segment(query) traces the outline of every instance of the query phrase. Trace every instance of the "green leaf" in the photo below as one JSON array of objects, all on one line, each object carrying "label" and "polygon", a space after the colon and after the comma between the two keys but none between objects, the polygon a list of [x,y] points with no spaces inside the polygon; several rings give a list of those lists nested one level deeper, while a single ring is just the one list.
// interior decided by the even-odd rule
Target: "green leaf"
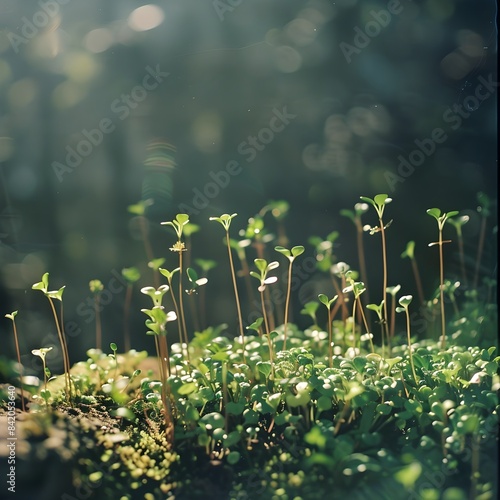
[{"label": "green leaf", "polygon": [[9,314],[5,314],[5,317],[12,320],[13,321],[15,320],[13,319],[17,316],[18,312],[17,310]]},{"label": "green leaf", "polygon": [[412,489],[422,472],[422,467],[420,463],[415,460],[408,465],[404,467],[394,474],[394,479],[408,489]]},{"label": "green leaf", "polygon": [[279,265],[280,265],[278,261],[273,261],[268,264],[266,268],[266,272],[268,272],[275,269],[279,267]]},{"label": "green leaf", "polygon": [[393,200],[386,194],[379,194],[374,197],[374,201],[376,205],[382,206],[391,202]]},{"label": "green leaf", "polygon": [[186,270],[187,275],[190,282],[194,283],[198,280],[198,276],[196,272],[193,268],[188,267]]},{"label": "green leaf", "polygon": [[139,280],[140,278],[140,273],[138,269],[134,267],[129,267],[131,268],[125,268],[121,270],[122,275],[127,282],[131,284]]},{"label": "green leaf", "polygon": [[441,210],[438,208],[431,208],[426,211],[427,213],[428,214],[438,220],[441,215]]},{"label": "green leaf", "polygon": [[305,250],[304,246],[300,245],[292,247],[291,252],[292,256],[295,257],[296,257],[302,254]]},{"label": "green leaf", "polygon": [[290,250],[287,249],[281,246],[277,246],[273,249],[278,252],[282,254],[288,258],[290,258],[291,254]]},{"label": "green leaf", "polygon": [[189,219],[189,216],[190,215],[181,213],[176,215],[176,221],[181,225],[179,226],[183,226],[188,223]]},{"label": "green leaf", "polygon": [[[170,282],[174,274],[180,270],[179,266],[178,268],[176,268],[172,271],[166,270],[168,269],[159,268],[160,273],[167,278],[168,281]],[[149,287],[147,288],[151,288],[153,287]]]},{"label": "green leaf", "polygon": [[148,267],[155,270],[159,269],[161,265],[163,265],[165,261],[165,258],[157,258],[148,262]]},{"label": "green leaf", "polygon": [[116,343],[112,343],[114,342],[110,343],[110,349],[114,352],[118,351],[117,350],[117,346]]},{"label": "green leaf", "polygon": [[265,377],[266,378],[268,378],[271,372],[271,363],[267,361],[260,361],[262,362],[258,362],[256,365],[258,369]]},{"label": "green leaf", "polygon": [[459,214],[459,211],[451,211],[444,214],[446,215],[446,219],[448,219],[452,217],[454,217]]},{"label": "green leaf", "polygon": [[327,307],[329,308],[329,301],[328,297],[324,294],[319,294],[318,297],[319,301]]},{"label": "green leaf", "polygon": [[376,205],[375,201],[370,198],[362,196],[360,196],[360,199],[365,202],[375,207]]},{"label": "green leaf", "polygon": [[136,422],[137,418],[133,412],[133,411],[128,408],[124,407],[120,407],[115,410],[111,411],[111,415],[116,417],[123,418],[124,418],[132,422]]},{"label": "green leaf", "polygon": [[[258,258],[253,260],[258,270],[262,272],[260,273],[264,273],[266,271],[267,263],[265,259],[262,259]],[[260,277],[259,278],[260,280]]]},{"label": "green leaf", "polygon": [[347,209],[344,209],[340,210],[340,215],[347,217],[353,221],[354,223],[355,217],[355,213],[352,211]]},{"label": "green leaf", "polygon": [[182,385],[176,392],[180,395],[187,395],[192,393],[196,391],[197,389],[197,384],[193,382],[189,382],[187,383]]},{"label": "green leaf", "polygon": [[408,242],[405,250],[402,254],[401,252],[401,258],[405,258],[407,257],[411,259],[414,259],[414,255],[415,241],[414,242],[413,240]]}]

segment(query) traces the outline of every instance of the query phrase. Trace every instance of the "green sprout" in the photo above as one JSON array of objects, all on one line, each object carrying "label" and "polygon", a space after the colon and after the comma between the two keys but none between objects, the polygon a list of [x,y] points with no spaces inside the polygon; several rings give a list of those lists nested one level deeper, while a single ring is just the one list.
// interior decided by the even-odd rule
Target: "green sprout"
[{"label": "green sprout", "polygon": [[170,249],[170,250],[179,254],[179,286],[178,290],[179,302],[179,309],[182,328],[184,333],[184,337],[187,341],[188,337],[185,319],[183,300],[183,287],[182,283],[183,267],[183,252],[187,250],[182,239],[184,228],[189,222],[189,215],[185,214],[177,214],[175,219],[172,221],[162,222],[161,225],[169,225],[174,228],[174,230],[177,236],[177,241]]},{"label": "green sprout", "polygon": [[[329,367],[332,368],[333,366],[333,340],[332,323],[333,319],[331,315],[331,307],[334,302],[338,299],[338,295],[335,295],[331,300],[324,294],[319,294],[318,297],[319,301],[327,308],[328,320],[328,338],[329,340],[328,345],[328,349]],[[311,310],[311,308],[309,305],[308,309]],[[315,310],[314,312],[314,319],[315,317]]]},{"label": "green sprout", "polygon": [[129,319],[131,302],[132,298],[133,286],[140,278],[140,273],[138,269],[134,267],[129,268],[124,268],[121,273],[123,277],[127,283],[126,294],[124,304],[124,344],[125,352],[129,352],[131,348],[130,339],[130,332]]},{"label": "green sprout", "polygon": [[412,349],[411,342],[410,323],[409,306],[413,298],[412,295],[404,295],[399,300],[400,307],[395,310],[398,312],[405,312],[406,318],[407,340],[408,340],[409,358],[413,376],[415,383],[419,383],[417,378],[413,361]]},{"label": "green sprout", "polygon": [[237,286],[236,277],[232,255],[230,242],[229,231],[232,219],[238,215],[234,213],[230,215],[228,214],[223,214],[219,217],[210,217],[209,220],[219,222],[223,227],[225,231],[226,235],[226,242],[228,253],[231,273],[238,317],[241,341],[242,345],[243,353],[243,358],[245,351],[245,342],[241,309],[238,290]]},{"label": "green sprout", "polygon": [[153,305],[153,309],[141,309],[148,317],[145,323],[148,330],[146,333],[154,336],[162,387],[161,394],[164,412],[165,429],[170,441],[173,439],[173,420],[170,407],[168,400],[169,396],[169,389],[167,380],[170,374],[170,366],[168,346],[166,335],[167,335],[166,323],[177,320],[177,314],[173,311],[166,313],[162,304],[163,296],[169,289],[169,285],[163,285],[155,289],[152,287],[144,287],[140,291],[152,299]]},{"label": "green sprout", "polygon": [[456,211],[452,211],[447,213],[441,213],[441,209],[436,208],[427,209],[427,213],[431,216],[436,219],[438,226],[439,238],[437,242],[429,243],[429,246],[439,245],[440,278],[440,292],[441,314],[441,348],[445,349],[446,342],[445,333],[446,335],[445,322],[444,295],[444,274],[443,251],[443,244],[451,242],[451,240],[443,240],[442,233],[444,225],[449,218],[456,216],[460,212]]},{"label": "green sprout", "polygon": [[94,297],[94,307],[96,319],[96,348],[101,350],[102,346],[102,331],[100,313],[100,308],[99,303],[100,295],[104,287],[101,281],[97,279],[89,281],[89,288]]},{"label": "green sprout", "polygon": [[50,371],[46,365],[46,354],[52,350],[52,346],[47,348],[32,349],[32,354],[41,358],[43,367],[44,381],[44,389],[40,393],[42,397],[45,401],[47,408],[48,406],[48,401],[51,395],[50,391],[47,388],[47,382],[51,375]]},{"label": "green sprout", "polygon": [[386,333],[388,337],[387,299],[386,297],[387,283],[388,278],[387,273],[387,257],[386,246],[385,231],[392,222],[392,220],[386,225],[384,227],[383,217],[385,206],[393,200],[386,194],[378,194],[373,199],[361,196],[360,199],[373,207],[377,214],[379,221],[379,226],[373,227],[366,225],[363,229],[369,231],[371,235],[380,232],[381,234],[383,267],[383,287],[382,285],[383,295],[382,297],[384,306],[384,326]]},{"label": "green sprout", "polygon": [[346,274],[346,278],[349,283],[347,287],[342,290],[343,293],[353,292],[354,297],[352,315],[353,352],[355,353],[357,344],[356,341],[356,324],[355,320],[357,307],[358,307],[365,327],[370,344],[372,353],[374,352],[374,348],[372,339],[372,335],[368,326],[363,310],[360,299],[361,295],[366,291],[365,283],[355,281],[356,274],[349,270]]},{"label": "green sprout", "polygon": [[276,246],[275,250],[280,253],[287,257],[289,261],[288,278],[287,291],[285,307],[284,326],[284,335],[283,350],[287,349],[286,348],[286,339],[288,320],[289,305],[291,292],[292,272],[293,263],[296,257],[302,254],[306,249],[302,246],[294,246],[289,250],[281,246]]},{"label": "green sprout", "polygon": [[187,336],[183,336],[184,334],[180,320],[179,321],[180,316],[178,304],[174,294],[173,289],[172,280],[175,273],[180,271],[180,268],[176,268],[171,271],[161,268],[159,270],[162,275],[167,278],[169,288],[172,300],[174,307],[178,320],[178,326],[179,338],[180,346],[186,346],[186,360],[190,361],[189,357],[188,340]]},{"label": "green sprout", "polygon": [[415,241],[411,240],[407,244],[405,251],[401,253],[401,258],[409,258],[411,262],[412,267],[412,271],[414,276],[415,281],[419,298],[420,305],[423,305],[425,301],[421,279],[416,259],[414,253],[415,245]]},{"label": "green sprout", "polygon": [[251,271],[250,275],[258,280],[259,280],[260,284],[258,290],[261,296],[261,304],[264,320],[266,330],[266,334],[269,334],[269,323],[268,321],[264,298],[264,294],[267,285],[275,283],[279,280],[276,276],[267,276],[270,271],[275,269],[279,266],[279,262],[275,261],[271,262],[268,264],[266,260],[257,258],[253,260],[259,272]]},{"label": "green sprout", "polygon": [[15,318],[19,311],[16,310],[9,314],[6,314],[5,317],[11,320],[13,325],[14,340],[19,368],[20,383],[21,395],[21,400],[22,412],[26,411],[24,399],[23,378],[23,368],[21,362],[20,351]]},{"label": "green sprout", "polygon": [[[54,291],[48,291],[49,273],[45,273],[42,277],[42,281],[34,284],[31,289],[42,291],[49,301],[54,318],[59,339],[62,353],[65,377],[66,397],[69,403],[71,399],[71,392],[70,363],[68,350],[64,332],[61,325],[64,325],[63,316],[63,310],[62,297],[65,287],[65,285],[58,290]],[[61,303],[61,321],[59,321],[53,301],[53,299],[59,300]]]}]

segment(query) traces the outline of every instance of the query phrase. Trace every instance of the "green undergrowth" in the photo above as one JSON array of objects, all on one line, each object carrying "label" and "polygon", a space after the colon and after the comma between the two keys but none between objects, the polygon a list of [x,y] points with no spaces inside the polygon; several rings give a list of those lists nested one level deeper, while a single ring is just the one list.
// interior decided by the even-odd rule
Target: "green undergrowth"
[{"label": "green undergrowth", "polygon": [[[365,231],[381,237],[383,262],[383,287],[368,287],[369,269],[366,265],[363,239],[358,237],[358,272],[336,259],[333,249],[338,233],[311,238],[317,270],[329,277],[334,295],[317,294],[317,300],[303,304],[302,314],[310,318],[310,326],[302,330],[288,320],[294,264],[306,251],[302,245],[287,248],[282,223],[288,209],[284,202],[273,202],[251,219],[239,242],[230,238],[230,226],[236,214],[210,218],[223,226],[234,294],[238,326],[192,327],[193,319],[202,324],[204,287],[214,262],[198,259],[199,272],[186,265],[189,236],[197,230],[185,213],[164,224],[173,228],[177,239],[170,250],[176,253],[177,269],[162,268],[165,258],[150,260],[154,286],[142,287],[152,309],[144,309],[146,333],[155,339],[156,356],[126,348],[122,353],[115,342],[103,350],[98,298],[104,289],[98,279],[90,283],[96,306],[96,347],[87,351],[87,359],[70,366],[64,331],[62,300],[65,287],[50,292],[48,272],[32,287],[47,296],[60,342],[64,373],[55,377],[50,371],[49,347],[31,351],[43,361],[42,378],[24,372],[20,359],[15,312],[6,315],[12,322],[19,362],[0,358],[0,373],[9,383],[0,385],[4,416],[9,398],[16,401],[16,490],[24,499],[184,499],[273,500],[358,499],[487,500],[497,498],[499,357],[496,345],[498,327],[493,280],[484,278],[479,287],[479,275],[461,267],[462,282],[474,280],[474,286],[465,286],[457,279],[445,279],[443,251],[445,223],[459,213],[429,209],[427,213],[437,221],[439,253],[439,288],[425,302],[411,241],[401,257],[411,259],[420,300],[400,293],[401,285],[387,286],[386,237],[392,222],[383,221],[385,207],[392,200],[383,194],[356,205],[354,212],[342,211],[354,222],[360,237],[361,217],[372,205],[378,217],[378,226],[365,226]],[[271,288],[276,287],[279,261],[270,259],[266,244],[273,240],[264,228],[264,215],[272,213],[280,235],[273,250],[286,265],[287,280],[281,290],[283,317],[268,306]],[[260,316],[251,324],[243,325],[238,286],[242,274],[246,285],[256,285]],[[128,284],[124,314],[128,318],[132,288],[139,277],[132,267],[122,273]],[[251,271],[245,249],[251,242],[257,254]],[[484,220],[489,214],[489,200],[479,196]],[[194,307],[195,319],[185,313],[183,297]],[[455,220],[459,242],[465,218]],[[379,303],[368,303],[368,292],[380,298]],[[124,345],[131,343],[128,328],[124,328]],[[476,259],[480,261],[484,242],[481,237]],[[233,253],[238,257],[240,276],[238,281]],[[179,340],[174,342],[170,330],[177,330]]]}]

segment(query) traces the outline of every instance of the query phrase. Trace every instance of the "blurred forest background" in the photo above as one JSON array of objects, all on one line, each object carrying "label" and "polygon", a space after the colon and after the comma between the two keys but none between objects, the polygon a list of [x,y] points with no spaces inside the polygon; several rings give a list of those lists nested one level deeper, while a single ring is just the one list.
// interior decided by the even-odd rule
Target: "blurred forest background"
[{"label": "blurred forest background", "polygon": [[[104,346],[122,343],[125,288],[119,278],[124,267],[138,267],[142,277],[134,288],[130,324],[133,348],[154,350],[140,308],[150,307],[150,299],[139,292],[141,286],[154,285],[139,228],[147,226],[154,257],[165,257],[164,268],[177,268],[177,255],[169,251],[176,236],[159,222],[172,220],[176,213],[188,211],[200,230],[191,236],[190,259],[214,259],[219,265],[208,274],[206,325],[228,322],[228,335],[237,334],[237,320],[222,227],[208,217],[238,212],[230,227],[233,239],[270,200],[286,200],[291,207],[283,222],[291,245],[305,245],[303,276],[294,293],[293,320],[304,326],[309,323],[299,309],[321,292],[333,295],[329,278],[311,268],[314,251],[307,238],[340,232],[333,249],[336,259],[358,269],[355,226],[339,210],[353,208],[359,197],[387,193],[393,198],[384,217],[395,220],[387,232],[390,285],[402,284],[402,293],[416,293],[409,260],[399,258],[409,240],[416,240],[415,256],[422,271],[425,293],[430,298],[438,283],[438,252],[426,245],[437,238],[437,224],[424,212],[431,206],[471,216],[463,231],[467,256],[474,262],[481,218],[477,211],[477,192],[496,198],[497,166],[497,16],[495,0],[167,0],[149,4],[136,0],[0,0],[0,329],[1,355],[13,356],[12,324],[3,315],[19,309],[17,320],[23,360],[32,367],[31,349],[54,345],[51,369],[57,370],[57,336],[47,300],[30,286],[50,271],[50,290],[65,285],[64,316],[73,363],[96,343],[89,280],[100,279],[108,291],[102,313]],[[364,234],[372,302],[380,302],[381,253],[379,235]],[[496,270],[495,220],[489,220],[482,274],[491,278]],[[456,241],[446,247],[447,277],[459,275]],[[129,212],[128,207],[148,199],[154,200],[143,217]],[[272,250],[277,241],[270,241],[267,258],[281,261],[278,277],[286,271],[285,259]],[[363,216],[363,223],[376,225],[372,209]],[[272,216],[264,217],[269,232],[277,234]],[[243,303],[247,296],[243,279],[238,280]],[[244,305],[245,321],[255,308]],[[444,236],[454,239],[453,227],[448,226]],[[251,264],[256,251],[247,248]]]}]

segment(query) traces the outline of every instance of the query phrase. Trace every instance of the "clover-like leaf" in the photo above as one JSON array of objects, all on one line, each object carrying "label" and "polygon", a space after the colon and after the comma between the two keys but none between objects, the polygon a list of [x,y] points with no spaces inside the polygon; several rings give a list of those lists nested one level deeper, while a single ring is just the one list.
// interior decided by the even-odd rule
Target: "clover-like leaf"
[{"label": "clover-like leaf", "polygon": [[104,289],[104,286],[100,280],[96,279],[89,281],[89,288],[91,292],[92,293],[97,295],[100,292]]},{"label": "clover-like leaf", "polygon": [[41,282],[36,283],[32,285],[32,289],[37,290],[41,290],[45,293],[47,292],[48,288],[49,277],[49,273],[47,272],[43,274]]},{"label": "clover-like leaf", "polygon": [[180,268],[178,267],[171,271],[161,268],[159,268],[160,273],[167,278],[168,281],[170,282],[174,274],[180,270]]},{"label": "clover-like leaf", "polygon": [[232,219],[236,216],[237,216],[237,213],[234,213],[230,215],[228,214],[222,214],[221,216],[217,217],[210,217],[209,220],[213,221],[213,220],[217,221],[223,226],[227,233],[229,230]]}]

